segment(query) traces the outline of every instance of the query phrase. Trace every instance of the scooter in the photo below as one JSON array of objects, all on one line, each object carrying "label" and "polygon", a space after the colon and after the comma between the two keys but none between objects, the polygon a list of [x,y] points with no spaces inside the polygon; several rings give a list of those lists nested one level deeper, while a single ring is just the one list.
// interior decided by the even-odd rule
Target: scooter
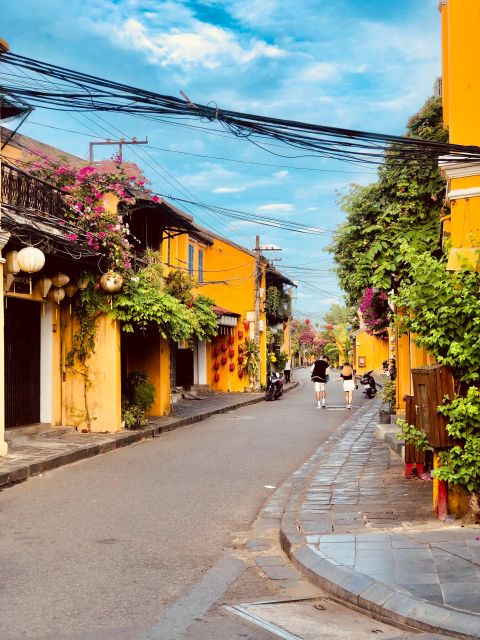
[{"label": "scooter", "polygon": [[279,399],[283,394],[283,388],[285,380],[283,376],[279,372],[269,371],[267,374],[267,386],[265,394],[265,399],[270,401]]},{"label": "scooter", "polygon": [[374,377],[370,374],[372,374],[372,370],[364,373],[360,379],[360,383],[363,385],[364,389],[363,393],[365,394],[367,398],[371,399],[375,397],[377,393],[377,388],[376,383]]}]

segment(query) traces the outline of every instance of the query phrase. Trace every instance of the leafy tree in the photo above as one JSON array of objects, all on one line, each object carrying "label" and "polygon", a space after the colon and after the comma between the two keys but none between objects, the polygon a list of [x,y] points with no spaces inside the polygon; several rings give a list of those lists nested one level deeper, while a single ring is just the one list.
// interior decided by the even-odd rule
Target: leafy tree
[{"label": "leafy tree", "polygon": [[[403,279],[409,277],[408,266],[403,257],[402,247],[404,242],[418,251],[434,253],[438,248],[439,229],[445,183],[440,175],[435,161],[413,161],[402,164],[390,157],[387,150],[385,160],[379,170],[377,183],[366,186],[352,185],[350,192],[340,200],[341,207],[347,216],[346,222],[337,229],[329,250],[334,255],[340,284],[347,294],[349,303],[357,306],[366,288],[373,287],[384,292],[396,291]],[[448,137],[442,123],[441,99],[431,97],[420,111],[408,121],[406,137],[416,137],[429,140],[446,141]]]}]

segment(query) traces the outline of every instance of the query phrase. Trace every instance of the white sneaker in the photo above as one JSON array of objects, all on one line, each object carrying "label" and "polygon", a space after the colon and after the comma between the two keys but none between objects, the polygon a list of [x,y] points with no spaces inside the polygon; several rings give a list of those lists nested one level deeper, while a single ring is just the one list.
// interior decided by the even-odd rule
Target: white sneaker
[{"label": "white sneaker", "polygon": [[319,402],[317,402],[317,408],[321,408],[321,403]]},{"label": "white sneaker", "polygon": [[326,408],[326,405],[324,401],[322,404],[322,408]]}]

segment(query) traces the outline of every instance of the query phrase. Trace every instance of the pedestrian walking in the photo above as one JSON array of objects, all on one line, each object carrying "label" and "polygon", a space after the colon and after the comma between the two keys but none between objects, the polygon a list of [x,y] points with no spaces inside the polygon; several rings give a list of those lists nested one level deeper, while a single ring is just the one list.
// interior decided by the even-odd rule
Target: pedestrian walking
[{"label": "pedestrian walking", "polygon": [[343,380],[343,389],[345,393],[346,408],[350,410],[352,406],[353,392],[355,386],[354,371],[349,362],[343,364],[340,374],[340,376],[337,381]]},{"label": "pedestrian walking", "polygon": [[311,380],[314,382],[315,394],[317,404],[317,408],[326,408],[326,387],[329,377],[329,361],[327,356],[324,355],[315,361],[311,368]]},{"label": "pedestrian walking", "polygon": [[285,381],[286,383],[290,383],[291,379],[291,362],[290,358],[288,358],[284,366],[284,375]]}]

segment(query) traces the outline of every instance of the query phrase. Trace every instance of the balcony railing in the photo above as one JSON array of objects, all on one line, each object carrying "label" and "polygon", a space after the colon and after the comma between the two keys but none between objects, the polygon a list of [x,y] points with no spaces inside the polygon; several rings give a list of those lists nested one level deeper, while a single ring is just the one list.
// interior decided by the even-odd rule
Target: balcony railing
[{"label": "balcony railing", "polygon": [[49,184],[5,162],[1,162],[1,200],[2,204],[20,208],[21,209],[32,210],[63,219],[63,213],[66,207],[60,191]]}]

